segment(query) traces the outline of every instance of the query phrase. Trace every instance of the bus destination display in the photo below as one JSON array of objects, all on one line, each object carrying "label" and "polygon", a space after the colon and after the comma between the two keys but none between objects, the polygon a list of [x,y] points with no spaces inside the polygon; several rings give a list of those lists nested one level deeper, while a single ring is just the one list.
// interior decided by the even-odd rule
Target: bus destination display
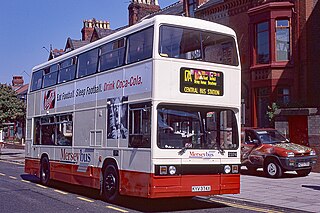
[{"label": "bus destination display", "polygon": [[188,68],[181,68],[180,71],[180,92],[183,93],[203,94],[205,95],[222,96],[223,94],[223,73],[221,72],[196,69]]}]

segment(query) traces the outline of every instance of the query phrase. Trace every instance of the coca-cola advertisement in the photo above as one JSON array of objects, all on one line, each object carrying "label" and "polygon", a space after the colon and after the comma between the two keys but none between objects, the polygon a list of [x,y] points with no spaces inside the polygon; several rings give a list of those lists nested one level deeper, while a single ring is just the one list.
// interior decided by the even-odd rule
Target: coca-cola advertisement
[{"label": "coca-cola advertisement", "polygon": [[46,110],[53,109],[55,106],[55,90],[47,90],[49,91],[45,91],[44,96],[44,110]]}]

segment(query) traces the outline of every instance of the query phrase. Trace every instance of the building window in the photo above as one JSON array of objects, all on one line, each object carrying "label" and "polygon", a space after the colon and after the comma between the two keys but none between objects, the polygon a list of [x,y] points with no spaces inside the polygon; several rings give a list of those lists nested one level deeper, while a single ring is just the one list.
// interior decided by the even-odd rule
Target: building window
[{"label": "building window", "polygon": [[256,25],[256,63],[259,64],[264,64],[269,63],[270,59],[270,55],[269,34],[269,22],[263,22]]},{"label": "building window", "polygon": [[196,0],[188,0],[188,11],[189,17],[194,17],[194,12],[197,6]]},{"label": "building window", "polygon": [[276,20],[276,60],[279,61],[287,61],[289,60],[290,52],[290,35],[289,20],[285,20],[281,19],[280,20]]},{"label": "building window", "polygon": [[289,88],[278,88],[277,93],[277,102],[281,105],[288,105],[290,101],[290,92]]}]

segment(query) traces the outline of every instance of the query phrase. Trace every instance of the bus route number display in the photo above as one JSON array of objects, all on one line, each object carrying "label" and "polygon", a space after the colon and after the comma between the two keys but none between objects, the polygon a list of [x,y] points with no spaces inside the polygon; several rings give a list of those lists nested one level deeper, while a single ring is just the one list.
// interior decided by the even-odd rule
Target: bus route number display
[{"label": "bus route number display", "polygon": [[183,93],[201,94],[205,95],[222,96],[223,94],[223,73],[221,72],[196,69],[188,68],[181,68],[180,71],[180,92]]}]

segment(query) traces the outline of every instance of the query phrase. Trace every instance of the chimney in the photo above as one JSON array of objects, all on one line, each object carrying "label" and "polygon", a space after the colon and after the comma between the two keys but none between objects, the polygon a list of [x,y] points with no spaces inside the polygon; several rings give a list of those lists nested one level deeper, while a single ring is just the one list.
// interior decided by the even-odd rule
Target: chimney
[{"label": "chimney", "polygon": [[129,26],[133,25],[139,21],[144,17],[148,15],[159,11],[160,9],[160,7],[158,3],[158,0],[132,0],[129,6],[128,5],[129,15]]},{"label": "chimney", "polygon": [[110,23],[107,21],[97,21],[97,20],[93,18],[92,20],[84,20],[83,23],[83,27],[81,31],[82,35],[82,39],[83,41],[88,40],[90,40],[94,30],[94,28],[106,29],[110,29]]},{"label": "chimney", "polygon": [[190,14],[189,9],[189,7],[194,7],[194,5],[196,9],[197,8],[202,5],[206,3],[207,2],[209,1],[207,0],[197,0],[195,1],[195,5],[189,3],[189,0],[180,0],[180,2],[183,2],[183,8],[185,16],[189,17],[193,14]]},{"label": "chimney", "polygon": [[21,76],[13,76],[12,84],[12,88],[15,90],[22,86],[23,86],[24,82],[23,77]]}]

